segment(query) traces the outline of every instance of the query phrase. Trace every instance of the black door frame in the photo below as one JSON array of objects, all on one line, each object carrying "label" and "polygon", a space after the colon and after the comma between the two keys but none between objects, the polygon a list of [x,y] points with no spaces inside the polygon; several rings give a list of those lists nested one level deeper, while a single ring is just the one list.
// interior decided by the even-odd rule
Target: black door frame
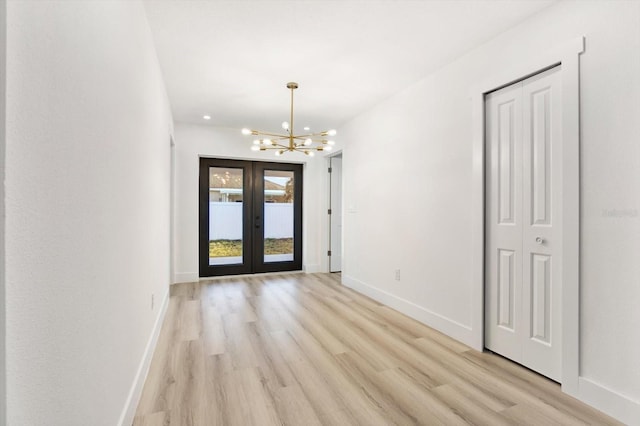
[{"label": "black door frame", "polygon": [[[199,273],[200,277],[302,270],[302,192],[303,179],[302,172],[303,164],[297,164],[209,158],[200,158],[199,195]],[[230,265],[209,265],[209,167],[239,168],[243,169],[243,263]],[[275,170],[290,171],[294,173],[294,257],[292,261],[270,262],[264,263],[264,170]]]}]

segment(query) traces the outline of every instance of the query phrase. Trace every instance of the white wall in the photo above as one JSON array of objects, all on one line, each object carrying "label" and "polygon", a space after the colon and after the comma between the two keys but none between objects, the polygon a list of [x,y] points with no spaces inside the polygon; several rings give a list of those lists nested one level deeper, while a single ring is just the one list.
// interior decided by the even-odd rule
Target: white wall
[{"label": "white wall", "polygon": [[325,187],[323,177],[326,172],[324,165],[325,159],[318,157],[308,158],[302,154],[289,153],[277,158],[272,152],[255,152],[250,150],[252,140],[240,134],[240,130],[182,123],[176,123],[175,134],[175,166],[176,170],[175,183],[175,253],[173,282],[189,282],[198,280],[198,212],[199,158],[203,157],[271,161],[281,161],[293,163],[304,163],[303,175],[303,269],[308,272],[317,272],[326,268],[326,256],[321,256],[322,233],[327,232],[322,222],[326,216],[322,212],[322,207],[326,201]]},{"label": "white wall", "polygon": [[5,331],[6,327],[5,322],[5,196],[4,191],[5,169],[5,150],[6,146],[5,135],[5,126],[6,108],[5,109],[6,82],[6,1],[0,0],[0,426],[6,425],[6,396]]},{"label": "white wall", "polygon": [[[470,207],[473,196],[471,91],[475,86],[534,54],[541,54],[584,34],[587,48],[580,61],[581,107],[581,325],[580,374],[583,385],[579,397],[631,424],[640,422],[640,369],[636,366],[640,355],[640,341],[637,330],[640,325],[640,261],[640,108],[640,2],[561,2],[464,56],[339,128],[344,147],[344,220],[345,244],[343,282],[390,304],[468,343],[483,330],[474,329],[471,318],[473,289],[482,277],[472,276],[472,214]],[[394,281],[394,269],[401,269],[401,281]],[[625,215],[608,215],[611,210],[622,211]]]},{"label": "white wall", "polygon": [[[98,2],[72,1],[8,2],[7,69],[6,236],[7,363],[8,425],[112,425],[130,417],[128,400],[149,344],[169,285],[169,254],[170,110],[146,18],[141,2],[102,1]],[[151,296],[155,294],[155,308],[151,309]]]}]

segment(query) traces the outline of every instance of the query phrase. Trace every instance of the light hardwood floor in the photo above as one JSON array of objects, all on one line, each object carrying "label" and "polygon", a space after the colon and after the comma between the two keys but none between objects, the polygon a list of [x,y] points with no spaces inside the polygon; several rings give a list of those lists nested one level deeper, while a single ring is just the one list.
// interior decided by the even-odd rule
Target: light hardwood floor
[{"label": "light hardwood floor", "polygon": [[305,274],[301,273],[219,279],[173,286],[167,313],[134,422],[134,426],[179,425],[409,425],[413,424],[476,425],[615,425],[616,421],[562,393],[557,384],[496,355],[478,352],[341,285],[337,274]]}]

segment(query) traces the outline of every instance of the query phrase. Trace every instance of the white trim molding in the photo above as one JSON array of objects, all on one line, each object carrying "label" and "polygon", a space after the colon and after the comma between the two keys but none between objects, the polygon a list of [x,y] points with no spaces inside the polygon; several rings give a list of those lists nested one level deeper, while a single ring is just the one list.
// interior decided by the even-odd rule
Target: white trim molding
[{"label": "white trim molding", "polygon": [[303,270],[304,272],[309,274],[313,273],[326,272],[326,268],[323,268],[321,264],[304,264],[303,266]]},{"label": "white trim molding", "polygon": [[129,393],[124,407],[118,422],[118,426],[128,426],[132,424],[135,416],[135,414],[149,370],[150,366],[164,320],[170,297],[170,292],[167,288],[160,311],[157,317],[149,340],[147,344],[141,361]]},{"label": "white trim molding", "polygon": [[440,314],[434,312],[407,300],[360,281],[343,273],[342,278],[342,284],[404,314],[461,342],[471,346],[474,337],[472,328],[457,322]]},{"label": "white trim molding", "polygon": [[631,426],[640,426],[640,404],[637,402],[592,380],[585,377],[579,377],[579,399],[588,404],[593,406],[625,423]]},{"label": "white trim molding", "polygon": [[199,273],[197,272],[176,272],[174,275],[172,284],[195,282],[199,281]]}]

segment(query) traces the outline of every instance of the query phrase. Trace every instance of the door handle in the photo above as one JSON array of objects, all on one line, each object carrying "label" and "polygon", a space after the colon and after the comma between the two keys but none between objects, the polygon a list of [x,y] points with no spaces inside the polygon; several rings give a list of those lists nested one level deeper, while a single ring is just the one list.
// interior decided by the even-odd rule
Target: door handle
[{"label": "door handle", "polygon": [[546,241],[541,237],[536,237],[535,241],[536,241],[537,244],[541,245]]}]

